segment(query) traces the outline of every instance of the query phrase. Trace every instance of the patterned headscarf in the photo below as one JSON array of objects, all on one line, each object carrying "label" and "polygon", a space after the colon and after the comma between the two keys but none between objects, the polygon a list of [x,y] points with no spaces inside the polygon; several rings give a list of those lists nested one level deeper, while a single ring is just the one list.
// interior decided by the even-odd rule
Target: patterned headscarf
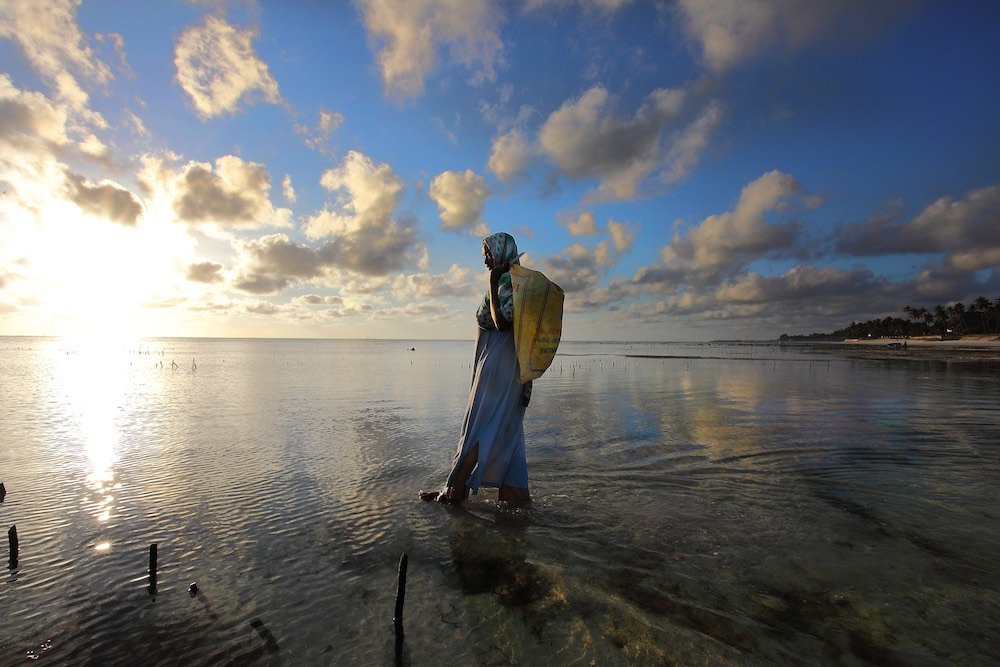
[{"label": "patterned headscarf", "polygon": [[503,232],[499,232],[487,237],[483,240],[484,247],[488,248],[497,264],[501,264],[507,262],[514,264],[518,263],[519,256],[515,240],[510,234]]},{"label": "patterned headscarf", "polygon": [[[484,248],[488,248],[497,265],[507,262],[511,264],[519,264],[520,255],[517,250],[516,242],[509,233],[499,232],[483,239]],[[501,275],[498,286],[498,310],[506,320],[511,321],[513,316],[513,291],[509,273],[505,272]],[[488,290],[476,313],[477,321],[481,329],[492,330],[496,329],[490,310],[490,295]]]}]

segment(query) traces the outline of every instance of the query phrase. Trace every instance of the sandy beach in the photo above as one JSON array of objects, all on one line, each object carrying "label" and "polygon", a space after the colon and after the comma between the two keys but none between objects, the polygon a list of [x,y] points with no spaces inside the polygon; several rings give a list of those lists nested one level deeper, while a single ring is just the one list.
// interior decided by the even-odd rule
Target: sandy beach
[{"label": "sandy beach", "polygon": [[908,347],[925,347],[954,350],[969,349],[979,350],[988,349],[1000,350],[1000,335],[994,334],[975,334],[963,336],[955,340],[941,340],[940,336],[924,336],[905,338],[855,339],[845,340],[836,344],[851,345],[872,346],[876,347],[905,342]]},{"label": "sandy beach", "polygon": [[[866,358],[909,358],[915,360],[930,360],[971,363],[1000,361],[1000,336],[993,334],[976,334],[964,336],[955,340],[941,340],[939,336],[923,336],[907,338],[855,339],[819,344],[843,347],[853,349]],[[895,346],[905,342],[906,349]]]}]

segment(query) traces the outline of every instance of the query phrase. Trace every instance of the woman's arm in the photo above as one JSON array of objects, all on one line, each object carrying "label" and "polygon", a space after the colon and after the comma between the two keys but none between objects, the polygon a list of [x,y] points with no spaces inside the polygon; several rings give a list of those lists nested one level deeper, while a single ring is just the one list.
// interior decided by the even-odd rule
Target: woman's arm
[{"label": "woman's arm", "polygon": [[498,331],[502,331],[511,327],[511,322],[504,317],[498,306],[499,301],[498,292],[500,277],[505,273],[509,271],[510,263],[504,263],[503,265],[493,268],[490,273],[490,310],[493,321]]}]

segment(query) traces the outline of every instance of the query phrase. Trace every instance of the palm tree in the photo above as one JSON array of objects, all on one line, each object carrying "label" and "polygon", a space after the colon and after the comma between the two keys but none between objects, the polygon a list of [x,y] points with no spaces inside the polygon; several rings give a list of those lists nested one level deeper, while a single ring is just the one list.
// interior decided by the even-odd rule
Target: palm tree
[{"label": "palm tree", "polygon": [[964,332],[964,317],[966,308],[962,302],[957,302],[948,309],[954,314],[955,321],[954,328],[955,332],[960,334]]},{"label": "palm tree", "polygon": [[988,323],[987,316],[991,310],[992,304],[989,299],[984,296],[980,296],[975,300],[974,305],[980,313],[980,318],[983,335],[987,333],[987,327]]},{"label": "palm tree", "polygon": [[922,320],[924,324],[924,333],[928,333],[934,318],[932,314],[928,309],[922,307],[918,309],[918,315]]},{"label": "palm tree", "polygon": [[945,334],[947,327],[947,312],[942,305],[939,304],[934,307],[934,324],[941,334]]}]

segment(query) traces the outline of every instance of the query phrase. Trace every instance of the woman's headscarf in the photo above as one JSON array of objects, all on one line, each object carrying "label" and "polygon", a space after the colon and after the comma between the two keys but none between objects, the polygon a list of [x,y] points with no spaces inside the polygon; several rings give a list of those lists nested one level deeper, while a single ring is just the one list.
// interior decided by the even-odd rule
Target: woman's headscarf
[{"label": "woman's headscarf", "polygon": [[[506,262],[513,264],[519,264],[520,255],[517,250],[516,242],[509,233],[499,232],[482,239],[484,247],[489,249],[496,265],[500,265]],[[506,320],[512,321],[513,313],[513,291],[509,273],[505,272],[500,277],[498,287],[498,310]],[[483,329],[491,330],[496,329],[490,309],[490,295],[488,290],[476,314],[478,325]]]},{"label": "woman's headscarf", "polygon": [[483,245],[489,249],[495,261],[498,265],[507,262],[513,264],[517,264],[520,256],[517,250],[516,242],[510,234],[503,232],[499,232],[486,237],[483,241]]}]

